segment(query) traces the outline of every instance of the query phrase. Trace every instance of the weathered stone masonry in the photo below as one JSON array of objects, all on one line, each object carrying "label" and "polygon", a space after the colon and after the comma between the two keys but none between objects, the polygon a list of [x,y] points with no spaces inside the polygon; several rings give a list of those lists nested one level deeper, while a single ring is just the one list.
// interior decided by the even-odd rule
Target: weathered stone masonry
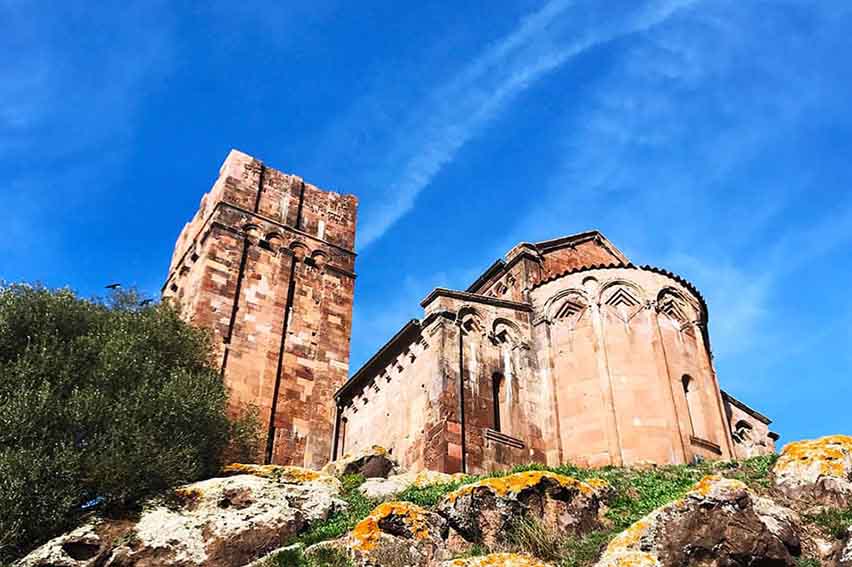
[{"label": "weathered stone masonry", "polygon": [[773,451],[776,435],[768,431],[769,420],[719,389],[710,351],[706,304],[690,282],[659,268],[634,265],[600,233],[593,231],[544,242],[519,244],[464,291],[436,289],[423,300],[424,319],[410,321],[337,392],[338,415],[337,454],[376,444],[388,447],[407,468],[479,473],[533,461],[554,465],[566,462],[590,466],[635,464],[640,462],[681,463],[701,458],[713,459],[749,456]]},{"label": "weathered stone masonry", "polygon": [[333,394],[347,379],[354,284],[354,244],[357,201],[354,196],[323,191],[295,176],[284,174],[241,152],[231,150],[212,189],[201,200],[199,211],[179,235],[162,296],[173,300],[187,319],[211,330],[223,377],[231,392],[232,411],[236,413],[251,405],[257,407],[266,433],[262,458],[268,462],[320,467],[330,458],[334,419]]},{"label": "weathered stone masonry", "polygon": [[423,300],[424,318],[410,321],[347,382],[354,283],[356,197],[327,192],[233,150],[220,169],[220,176],[178,239],[162,296],[175,302],[186,319],[211,330],[222,374],[230,390],[233,413],[256,405],[266,430],[261,460],[318,468],[331,458],[373,445],[384,445],[409,469],[478,473],[530,462],[595,466],[686,462],[701,458],[741,458],[773,451],[777,435],[768,429],[771,420],[719,389],[710,348],[707,307],[700,293],[687,280],[660,268],[635,265],[598,231],[592,231],[536,243],[521,243],[492,265],[466,291],[436,289]]}]

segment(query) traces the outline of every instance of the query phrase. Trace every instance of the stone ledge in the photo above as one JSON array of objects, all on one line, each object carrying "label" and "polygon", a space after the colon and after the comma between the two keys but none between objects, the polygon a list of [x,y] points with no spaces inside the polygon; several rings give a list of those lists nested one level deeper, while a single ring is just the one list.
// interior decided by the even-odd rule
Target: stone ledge
[{"label": "stone ledge", "polygon": [[523,449],[527,447],[521,440],[492,429],[486,427],[484,435],[485,439],[506,445],[519,449]]},{"label": "stone ledge", "polygon": [[709,450],[721,456],[722,452],[721,446],[711,441],[692,435],[691,434],[690,439],[692,445],[701,447]]}]

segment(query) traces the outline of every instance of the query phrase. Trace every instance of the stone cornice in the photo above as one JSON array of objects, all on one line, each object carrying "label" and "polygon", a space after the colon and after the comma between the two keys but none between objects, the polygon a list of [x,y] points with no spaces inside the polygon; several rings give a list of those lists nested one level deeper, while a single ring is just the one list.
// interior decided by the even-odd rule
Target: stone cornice
[{"label": "stone cornice", "polygon": [[[186,249],[179,259],[173,264],[176,268],[182,265],[187,257],[194,249],[196,243],[203,243],[210,230],[215,226],[238,234],[242,231],[227,224],[214,220],[216,213],[223,208],[229,208],[271,224],[283,230],[306,238],[315,242],[319,242],[353,257],[358,256],[355,252],[334,244],[305,232],[265,216],[224,201],[219,201],[214,205],[194,236],[191,244],[187,245]],[[356,273],[327,262],[325,269],[336,272],[345,276],[355,279]],[[177,270],[171,270],[161,288],[161,293],[169,284]]]},{"label": "stone cornice", "polygon": [[257,218],[293,233],[298,234],[313,241],[322,243],[326,245],[353,257],[358,256],[355,252],[346,248],[332,243],[291,226],[274,219],[224,201],[219,201],[214,208],[225,207],[233,209],[240,212]]},{"label": "stone cornice", "polygon": [[477,303],[512,309],[520,311],[532,312],[533,308],[530,304],[512,301],[461,291],[442,288],[435,288],[429,295],[421,301],[420,305],[425,308],[436,299],[440,297],[447,297],[464,301]]},{"label": "stone cornice", "polygon": [[723,399],[728,402],[737,407],[751,416],[767,425],[772,423],[771,419],[750,407],[732,396],[724,390],[720,390]]},{"label": "stone cornice", "polygon": [[540,262],[540,258],[528,251],[522,251],[507,261],[502,259],[496,261],[472,284],[465,291],[469,293],[474,293],[474,290],[478,289],[489,282],[492,281],[510,271],[512,267],[523,259],[528,259],[536,262]]},{"label": "stone cornice", "polygon": [[370,358],[359,370],[355,372],[349,380],[335,392],[334,397],[338,405],[344,405],[355,397],[375,380],[379,370],[385,367],[417,340],[432,323],[441,318],[448,318],[454,316],[446,312],[434,312],[422,320],[413,319],[409,321]]}]

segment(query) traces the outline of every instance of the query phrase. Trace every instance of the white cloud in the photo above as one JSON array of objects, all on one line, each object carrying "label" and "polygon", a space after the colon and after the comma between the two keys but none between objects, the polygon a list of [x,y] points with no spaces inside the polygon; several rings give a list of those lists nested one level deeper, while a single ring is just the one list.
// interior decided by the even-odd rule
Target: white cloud
[{"label": "white cloud", "polygon": [[[552,0],[541,9],[522,20],[517,29],[484,51],[443,86],[436,87],[399,127],[399,135],[387,145],[381,162],[387,167],[376,166],[382,173],[371,179],[370,186],[387,186],[387,192],[365,203],[364,221],[359,236],[359,249],[366,249],[412,208],[418,195],[455,156],[461,148],[495,118],[511,99],[573,58],[596,46],[631,33],[640,32],[663,22],[679,9],[691,5],[692,1],[661,1],[627,9],[618,16],[595,14],[594,6],[582,5],[564,0]],[[595,26],[577,26],[579,16],[591,12],[600,17]]]},{"label": "white cloud", "polygon": [[[814,345],[811,334],[790,324],[778,310],[784,308],[783,294],[793,275],[852,241],[852,201],[837,199],[833,208],[804,211],[811,196],[830,190],[819,177],[821,156],[806,155],[806,138],[816,119],[827,121],[845,110],[840,95],[850,88],[824,63],[834,57],[845,23],[832,19],[830,6],[811,9],[796,3],[782,3],[770,10],[739,3],[718,2],[686,11],[626,43],[608,73],[601,75],[567,111],[562,129],[563,159],[536,198],[499,245],[504,249],[516,241],[544,238],[590,228],[601,228],[637,262],[661,265],[691,279],[708,299],[712,342],[718,359],[736,366],[747,359],[751,370],[777,363],[792,351],[789,345]],[[755,380],[753,376],[728,376],[725,380]]]}]

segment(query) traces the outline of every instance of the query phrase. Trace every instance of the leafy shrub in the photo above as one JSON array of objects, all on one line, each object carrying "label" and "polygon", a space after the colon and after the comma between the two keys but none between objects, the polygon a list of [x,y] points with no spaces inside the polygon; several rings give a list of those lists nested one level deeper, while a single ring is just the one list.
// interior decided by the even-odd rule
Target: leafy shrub
[{"label": "leafy shrub", "polygon": [[211,361],[208,336],[183,322],[169,305],[141,306],[134,292],[115,295],[110,302],[82,300],[69,291],[19,285],[0,286],[0,533],[3,537],[0,561],[20,554],[37,542],[73,525],[83,510],[97,504],[112,512],[129,509],[145,496],[166,487],[210,476],[218,471],[225,456],[249,457],[256,449],[257,429],[251,416],[234,424],[226,416],[227,392]]}]

